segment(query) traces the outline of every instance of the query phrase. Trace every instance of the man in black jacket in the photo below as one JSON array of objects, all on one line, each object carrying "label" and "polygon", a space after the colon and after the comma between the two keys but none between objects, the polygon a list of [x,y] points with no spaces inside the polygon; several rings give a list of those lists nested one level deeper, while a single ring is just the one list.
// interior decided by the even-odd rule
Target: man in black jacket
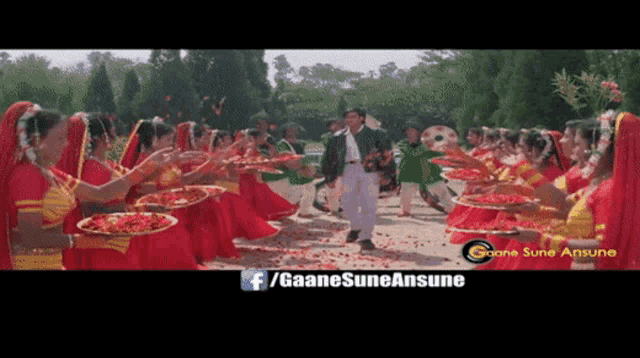
[{"label": "man in black jacket", "polygon": [[370,250],[375,249],[375,245],[371,242],[376,219],[376,208],[379,191],[379,172],[389,165],[393,158],[391,143],[384,132],[372,129],[364,125],[366,114],[365,110],[356,108],[345,112],[344,117],[347,129],[339,134],[330,138],[327,148],[327,152],[322,161],[322,171],[330,188],[335,187],[335,181],[338,177],[342,177],[343,205],[345,213],[350,222],[350,232],[347,238],[347,242],[358,242],[363,250]]}]

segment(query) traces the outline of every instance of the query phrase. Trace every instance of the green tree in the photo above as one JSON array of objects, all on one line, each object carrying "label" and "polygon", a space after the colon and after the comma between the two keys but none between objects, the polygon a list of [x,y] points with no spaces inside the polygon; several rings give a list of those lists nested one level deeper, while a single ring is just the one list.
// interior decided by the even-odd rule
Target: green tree
[{"label": "green tree", "polygon": [[348,104],[346,100],[344,95],[343,94],[340,98],[339,103],[338,101],[336,116],[337,114],[338,118],[342,118],[344,113],[348,108]]},{"label": "green tree", "polygon": [[106,69],[106,66],[103,62],[94,72],[91,79],[90,78],[89,87],[85,99],[86,110],[90,112],[115,113],[116,109],[112,88]]},{"label": "green tree", "polygon": [[584,50],[514,50],[507,53],[504,65],[496,79],[494,88],[499,96],[499,107],[493,114],[490,120],[494,126],[504,126],[512,128],[529,128],[540,125],[550,129],[560,129],[566,121],[575,118],[575,114],[570,106],[561,99],[554,91],[555,89],[552,84],[555,74],[566,68],[567,73],[580,73],[588,69],[588,60]]},{"label": "green tree", "polygon": [[285,54],[275,57],[273,61],[273,65],[276,71],[274,78],[277,86],[281,86],[292,83],[291,75],[295,75],[295,71],[287,60]]},{"label": "green tree", "polygon": [[620,108],[622,110],[631,112],[637,115],[640,115],[640,51],[636,50],[626,50],[626,60],[621,69],[620,77],[617,77],[616,80],[619,81],[620,88],[626,93],[625,98]]},{"label": "green tree", "polygon": [[43,57],[37,56],[33,54],[29,54],[16,59],[15,61],[11,61],[5,56],[6,61],[2,67],[3,77],[3,107],[6,108],[16,101],[30,101],[36,103],[45,108],[58,109],[58,94],[55,81],[56,77],[53,70],[49,68],[51,62]]},{"label": "green tree", "polygon": [[183,121],[189,121],[197,116],[197,95],[193,86],[189,71],[181,59],[179,50],[153,50],[149,61],[151,72],[151,77],[142,87],[142,93],[138,107],[147,117],[161,116],[169,123],[176,124]]},{"label": "green tree", "polygon": [[131,127],[137,118],[134,111],[134,106],[136,97],[141,91],[141,86],[135,70],[131,69],[126,72],[123,89],[123,92],[118,101],[118,111],[117,111],[119,122],[121,125],[121,131]]},{"label": "green tree", "polygon": [[396,77],[396,72],[398,69],[397,65],[393,61],[388,63],[380,66],[379,71],[381,79],[382,78],[389,78]]}]

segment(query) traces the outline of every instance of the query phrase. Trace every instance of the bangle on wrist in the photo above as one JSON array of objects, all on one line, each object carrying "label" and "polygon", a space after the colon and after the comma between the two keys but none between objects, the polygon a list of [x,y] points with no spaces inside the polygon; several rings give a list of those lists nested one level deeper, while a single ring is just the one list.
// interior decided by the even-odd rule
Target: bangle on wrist
[{"label": "bangle on wrist", "polygon": [[68,236],[70,244],[70,246],[69,248],[71,249],[75,248],[76,244],[76,239],[74,234],[69,234]]}]

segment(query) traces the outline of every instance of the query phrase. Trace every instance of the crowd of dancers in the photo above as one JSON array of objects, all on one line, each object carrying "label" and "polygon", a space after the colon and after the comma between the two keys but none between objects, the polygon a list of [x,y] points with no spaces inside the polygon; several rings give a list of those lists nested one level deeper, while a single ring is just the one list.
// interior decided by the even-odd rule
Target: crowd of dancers
[{"label": "crowd of dancers", "polygon": [[448,214],[447,223],[450,228],[494,228],[503,223],[513,223],[513,227],[495,235],[452,230],[448,237],[451,243],[461,245],[475,239],[487,240],[496,251],[489,263],[475,266],[479,270],[636,269],[640,263],[640,227],[634,218],[640,209],[638,160],[640,160],[640,119],[631,113],[610,111],[597,118],[567,122],[564,132],[539,129],[519,130],[476,128],[469,130],[467,140],[475,147],[467,153],[453,143],[447,150],[447,155],[458,167],[481,170],[497,179],[487,183],[467,183],[462,195],[485,194],[502,194],[523,196],[538,199],[527,204],[504,210],[458,205]]},{"label": "crowd of dancers", "polygon": [[[280,230],[271,223],[294,215],[311,219],[315,178],[324,177],[330,189],[328,208],[335,215],[341,205],[351,225],[346,241],[359,243],[363,251],[376,249],[372,239],[378,195],[389,166],[394,167],[391,141],[383,130],[367,127],[365,111],[357,109],[346,111],[344,118],[327,119],[328,134],[322,137],[326,147],[318,174],[308,158],[288,160],[277,173],[265,173],[224,165],[229,158],[272,158],[284,154],[304,155],[304,146],[296,138],[302,128],[290,122],[282,127],[283,140],[277,142],[269,132],[270,122],[258,117],[255,128],[231,133],[187,121],[172,127],[159,119],[138,121],[128,136],[124,149],[117,162],[106,158],[117,137],[112,119],[97,113],[78,113],[68,118],[28,102],[16,102],[4,112],[0,126],[0,173],[0,197],[7,198],[0,203],[0,269],[49,269],[90,270],[107,269],[144,270],[168,269],[191,270],[207,269],[206,261],[241,256],[233,243],[236,238],[253,240],[276,236]],[[630,113],[606,114],[597,119],[568,121],[564,133],[545,130],[470,129],[467,139],[474,148],[468,153],[452,142],[441,152],[432,151],[419,139],[424,129],[419,122],[408,120],[404,128],[407,136],[399,145],[402,156],[397,178],[401,188],[401,216],[410,216],[411,200],[419,185],[425,185],[442,202],[449,227],[467,227],[501,222],[534,223],[501,236],[451,232],[449,242],[459,245],[478,238],[488,240],[496,250],[521,254],[496,257],[476,269],[572,269],[581,268],[616,269],[637,268],[640,255],[636,211],[640,211],[638,162],[640,158],[640,119]],[[165,231],[143,236],[106,237],[86,234],[76,224],[92,214],[160,209],[133,205],[143,195],[188,185],[216,185],[226,191],[190,206],[169,211],[179,222]],[[459,167],[479,169],[497,179],[488,183],[468,183],[462,194],[505,193],[536,197],[539,201],[508,211],[454,205],[437,165],[430,163],[431,158],[444,155]],[[559,252],[567,248],[584,254],[549,257],[545,255],[524,257],[525,248],[535,252],[552,249]]]}]

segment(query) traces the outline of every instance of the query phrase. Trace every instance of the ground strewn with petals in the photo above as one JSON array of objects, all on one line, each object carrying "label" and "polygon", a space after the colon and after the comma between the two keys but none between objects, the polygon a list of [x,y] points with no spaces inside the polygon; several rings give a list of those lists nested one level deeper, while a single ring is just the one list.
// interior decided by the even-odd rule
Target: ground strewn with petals
[{"label": "ground strewn with petals", "polygon": [[240,259],[217,259],[205,264],[211,269],[237,270],[247,268],[258,268],[288,270],[464,270],[474,267],[460,256],[461,246],[450,244],[444,231],[446,216],[427,205],[418,195],[413,200],[412,217],[397,217],[400,207],[398,197],[378,200],[378,217],[372,240],[378,249],[362,253],[358,244],[345,242],[349,229],[348,221],[314,210],[315,218],[307,219],[294,217],[286,220],[282,223],[274,222],[283,229],[278,236],[253,241],[240,239],[235,240],[236,246],[242,256]]}]

